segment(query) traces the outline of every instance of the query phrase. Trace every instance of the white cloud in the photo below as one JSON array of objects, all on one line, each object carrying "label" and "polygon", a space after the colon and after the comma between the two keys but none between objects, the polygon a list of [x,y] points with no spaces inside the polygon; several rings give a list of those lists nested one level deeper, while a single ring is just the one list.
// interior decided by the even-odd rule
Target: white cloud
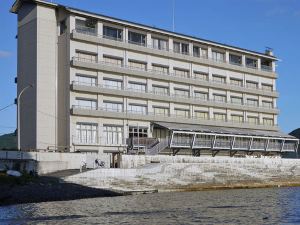
[{"label": "white cloud", "polygon": [[6,58],[11,56],[12,54],[12,52],[0,50],[0,58]]}]

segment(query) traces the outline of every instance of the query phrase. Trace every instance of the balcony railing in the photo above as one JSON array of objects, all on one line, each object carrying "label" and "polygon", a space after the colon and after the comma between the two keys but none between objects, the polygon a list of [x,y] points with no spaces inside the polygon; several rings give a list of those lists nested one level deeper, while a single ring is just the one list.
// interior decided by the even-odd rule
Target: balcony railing
[{"label": "balcony railing", "polygon": [[[156,46],[150,45],[146,43],[138,43],[123,39],[122,39],[115,37],[99,35],[94,33],[94,31],[92,32],[84,32],[86,31],[79,28],[77,30],[77,28],[73,30],[73,33],[81,33],[87,35],[96,36],[100,38],[110,39],[115,41],[122,42],[135,45],[139,45],[143,47],[148,48],[164,51],[171,52],[174,54],[179,54],[189,56],[196,58],[200,58],[214,62],[225,64],[230,64],[234,66],[240,67],[244,67],[256,70],[258,70],[258,67],[253,65],[248,64],[246,65],[229,62],[228,62],[224,59],[221,60],[212,58],[205,55],[201,55],[195,54],[195,56],[193,52],[180,52],[166,48],[159,48]],[[261,70],[267,72],[273,72],[272,67],[271,69],[267,68],[262,65]]]},{"label": "balcony railing", "polygon": [[201,102],[205,103],[209,102],[213,102],[223,104],[235,106],[246,106],[255,108],[268,109],[272,109],[276,110],[278,108],[274,107],[270,108],[253,104],[244,103],[240,104],[225,100],[209,99],[206,98],[193,95],[187,95],[179,94],[173,93],[175,94],[165,93],[161,93],[156,91],[140,90],[141,89],[125,88],[123,85],[122,87],[110,85],[102,84],[96,84],[91,85],[90,83],[86,83],[77,81],[73,81],[72,84],[75,85],[89,86],[96,87],[104,88],[108,89],[121,90],[125,91],[142,93],[155,95],[160,96],[169,97],[173,99],[179,99],[177,98],[184,99],[190,99]]},{"label": "balcony railing", "polygon": [[[225,85],[231,87],[237,87],[237,85],[234,85],[226,82],[220,82],[216,80],[210,79],[212,80],[205,80],[197,78],[193,76],[184,77],[175,73],[172,73],[168,71],[164,71],[152,70],[145,68],[146,69],[134,67],[122,64],[111,63],[103,61],[77,57],[73,56],[71,60],[76,61],[88,63],[92,63],[117,67],[123,68],[131,70],[140,71],[144,71],[148,73],[152,73],[162,75],[170,76],[179,77],[183,79],[192,79],[201,81],[205,83],[216,83]],[[275,90],[269,90],[269,91],[258,87],[254,87],[246,85],[247,86],[242,85],[241,87],[251,90],[255,89],[256,90],[261,90],[269,92],[275,92]]]}]

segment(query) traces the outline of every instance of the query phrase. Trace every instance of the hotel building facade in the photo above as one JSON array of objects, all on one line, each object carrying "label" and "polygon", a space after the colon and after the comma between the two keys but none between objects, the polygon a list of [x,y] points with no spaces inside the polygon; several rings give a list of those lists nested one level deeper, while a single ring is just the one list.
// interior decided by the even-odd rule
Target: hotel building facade
[{"label": "hotel building facade", "polygon": [[288,151],[297,151],[298,139],[280,132],[277,121],[278,116],[276,82],[277,76],[275,64],[277,60],[271,50],[261,53],[197,38],[68,7],[38,0],[17,0],[10,11],[18,15],[18,70],[17,79],[18,93],[30,83],[35,86],[23,93],[20,105],[21,116],[20,123],[21,149],[62,149],[70,151],[109,153],[152,154],[184,154],[199,155],[203,152],[209,152],[215,155],[221,151],[233,154],[241,152],[247,153],[276,154]]}]

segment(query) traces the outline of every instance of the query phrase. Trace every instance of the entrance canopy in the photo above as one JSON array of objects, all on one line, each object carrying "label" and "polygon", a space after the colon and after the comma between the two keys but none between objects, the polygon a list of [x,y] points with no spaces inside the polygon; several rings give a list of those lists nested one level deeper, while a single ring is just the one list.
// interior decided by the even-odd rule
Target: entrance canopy
[{"label": "entrance canopy", "polygon": [[183,124],[179,124],[163,122],[153,122],[154,128],[161,128],[171,130],[170,148],[186,148],[197,149],[220,150],[253,151],[271,151],[276,152],[297,151],[299,140],[296,138],[278,131],[252,130],[251,129],[233,128],[201,125]]}]

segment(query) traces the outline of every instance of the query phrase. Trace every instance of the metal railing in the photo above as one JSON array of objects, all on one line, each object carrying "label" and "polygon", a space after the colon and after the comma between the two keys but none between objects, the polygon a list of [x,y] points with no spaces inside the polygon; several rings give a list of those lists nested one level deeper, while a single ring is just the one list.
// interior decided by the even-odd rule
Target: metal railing
[{"label": "metal railing", "polygon": [[[77,28],[73,30],[73,33],[79,33],[87,35],[98,36],[96,37],[103,38],[113,40],[130,44],[138,45],[142,47],[154,49],[164,51],[171,52],[174,54],[179,54],[207,60],[214,62],[225,64],[230,64],[234,66],[241,67],[249,68],[251,69],[258,70],[258,67],[250,64],[246,65],[227,62],[225,59],[221,60],[215,59],[211,57],[209,57],[205,55],[199,55],[199,57],[197,53],[195,56],[193,52],[180,52],[167,48],[157,48],[157,46],[150,45],[146,43],[135,42],[129,41],[131,40],[120,39],[116,37],[107,36],[103,35],[96,34],[93,32],[84,32],[80,29],[78,30]],[[272,68],[270,69],[266,67],[263,65],[261,65],[261,70],[267,72],[273,72]]]}]

